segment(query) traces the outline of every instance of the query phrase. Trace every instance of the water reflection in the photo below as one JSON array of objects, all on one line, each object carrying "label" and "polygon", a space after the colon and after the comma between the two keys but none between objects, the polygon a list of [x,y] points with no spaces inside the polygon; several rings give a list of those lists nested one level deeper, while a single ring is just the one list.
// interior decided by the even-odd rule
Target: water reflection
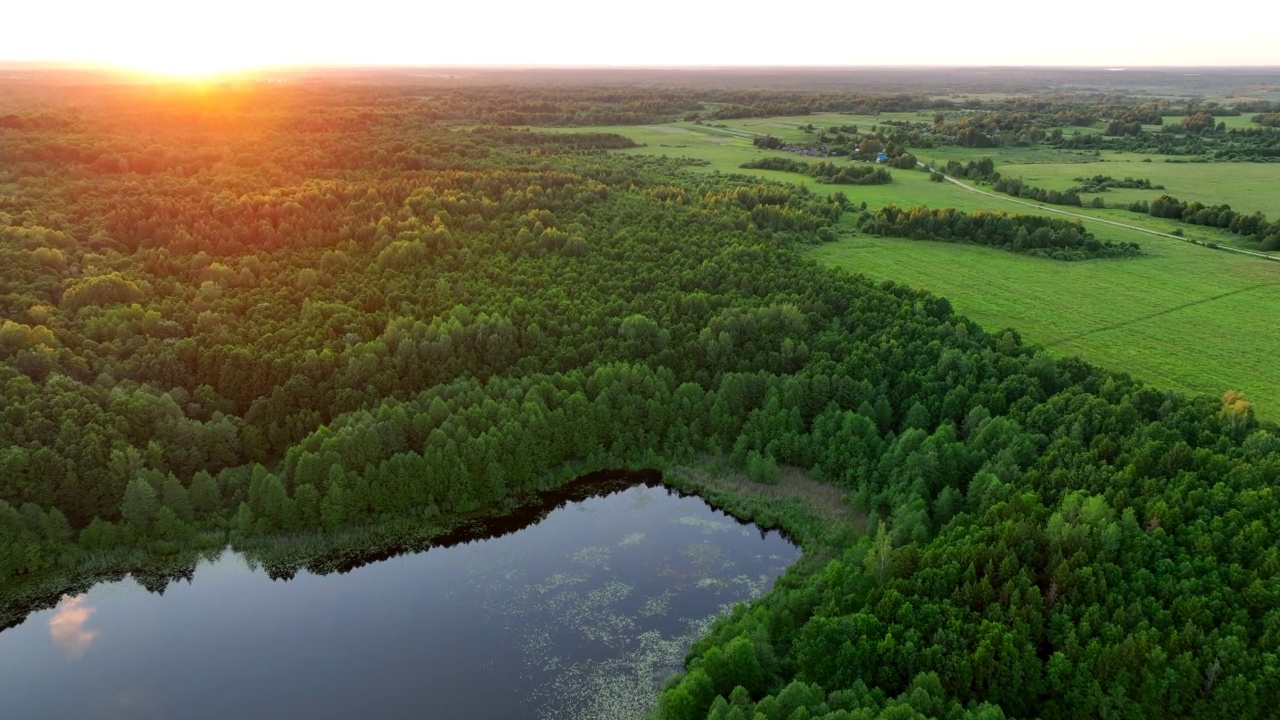
[{"label": "water reflection", "polygon": [[310,558],[277,565],[291,581],[279,582],[235,553],[206,558],[181,576],[196,578],[157,595],[175,574],[167,571],[98,586],[84,594],[69,590],[47,610],[0,632],[0,717],[219,720],[244,717],[306,717],[310,720],[344,720],[355,717],[483,718],[487,720],[640,720],[650,716],[658,690],[713,621],[736,603],[765,593],[799,551],[775,532],[761,536],[698,500],[668,491],[649,477],[622,476],[565,487],[503,518],[483,519],[410,555],[408,547],[374,548],[372,555],[337,545],[322,567],[349,571],[323,575],[303,571]]},{"label": "water reflection", "polygon": [[83,594],[72,597],[64,597],[49,622],[50,634],[54,643],[63,649],[69,658],[77,659],[83,656],[98,634],[97,630],[87,629],[85,625],[97,609],[86,604],[86,596]]}]

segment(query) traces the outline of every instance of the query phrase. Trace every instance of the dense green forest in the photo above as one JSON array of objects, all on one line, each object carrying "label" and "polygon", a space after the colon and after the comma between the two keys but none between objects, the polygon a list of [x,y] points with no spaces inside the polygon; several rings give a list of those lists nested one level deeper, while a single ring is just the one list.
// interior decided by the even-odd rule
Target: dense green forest
[{"label": "dense green forest", "polygon": [[[216,89],[104,88],[0,106],[0,210],[0,585],[7,624],[93,573],[125,572],[197,548],[274,543],[306,566],[308,540],[390,523],[423,525],[506,504],[571,472],[612,467],[666,467],[708,456],[726,458],[766,483],[786,464],[842,489],[871,520],[869,534],[830,532],[760,601],[737,608],[692,649],[686,673],[665,688],[657,712],[666,719],[1268,717],[1280,702],[1279,439],[1239,394],[1188,398],[1024,345],[1014,330],[985,331],[931,294],[822,268],[799,252],[855,210],[846,198],[737,176],[688,173],[679,160],[608,154],[630,142],[614,135],[519,131],[499,124],[645,121],[696,107],[694,90],[456,88],[426,103],[419,87],[332,85]],[[859,217],[864,231],[976,242],[1069,258],[1136,254],[1137,248],[1100,242],[1075,222],[1007,215],[885,208]],[[867,99],[724,91],[715,113],[780,112],[805,107],[858,108]],[[1066,123],[1087,120],[1052,104],[1035,110]],[[916,99],[884,97],[883,107],[912,107]]]}]

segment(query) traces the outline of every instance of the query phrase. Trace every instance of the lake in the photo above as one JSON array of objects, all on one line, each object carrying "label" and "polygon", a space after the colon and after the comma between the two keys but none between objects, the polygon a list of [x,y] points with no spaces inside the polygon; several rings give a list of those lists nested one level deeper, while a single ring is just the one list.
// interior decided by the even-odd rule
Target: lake
[{"label": "lake", "polygon": [[713,619],[737,602],[760,596],[799,554],[799,549],[779,534],[741,523],[696,498],[665,489],[648,473],[626,479],[583,478],[570,489],[547,494],[533,521],[514,522],[506,534],[492,522],[476,529],[474,541],[454,534],[446,546],[374,562],[342,574],[316,575],[303,571],[287,581],[273,579],[232,551],[198,565],[192,580],[171,584],[160,594],[148,592],[131,579],[99,585],[0,633],[0,690],[4,718],[473,718],[645,718],[663,681],[680,669],[687,649]]}]

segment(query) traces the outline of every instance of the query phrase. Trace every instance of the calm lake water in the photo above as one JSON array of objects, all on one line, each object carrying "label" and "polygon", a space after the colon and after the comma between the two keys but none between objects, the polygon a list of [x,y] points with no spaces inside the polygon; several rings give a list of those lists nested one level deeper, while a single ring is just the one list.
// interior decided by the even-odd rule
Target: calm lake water
[{"label": "calm lake water", "polygon": [[800,551],[780,535],[742,524],[693,497],[682,497],[661,487],[640,486],[561,505],[538,523],[505,535],[385,560],[339,575],[318,576],[304,572],[287,581],[274,581],[231,551],[198,567],[193,581],[171,584],[162,595],[149,593],[132,580],[100,585],[0,634],[0,713],[6,720],[92,718],[554,718],[645,718],[662,681],[681,668],[684,653],[712,619],[738,602],[763,594]]}]

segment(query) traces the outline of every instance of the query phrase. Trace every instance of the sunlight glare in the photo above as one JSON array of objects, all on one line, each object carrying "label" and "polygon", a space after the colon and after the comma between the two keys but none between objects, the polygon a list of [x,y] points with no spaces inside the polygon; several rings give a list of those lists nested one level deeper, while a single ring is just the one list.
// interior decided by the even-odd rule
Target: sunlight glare
[{"label": "sunlight glare", "polygon": [[291,24],[285,7],[264,4],[257,7],[247,0],[228,0],[220,4],[139,2],[105,3],[81,9],[78,27],[85,33],[69,40],[82,59],[106,66],[171,79],[201,79],[279,64],[281,57],[296,46],[298,26]]},{"label": "sunlight glare", "polygon": [[[914,4],[909,32],[864,32],[856,42],[816,42],[805,33],[763,37],[758,13],[729,12],[717,5],[655,0],[640,9],[604,11],[585,0],[553,0],[547,4],[494,0],[482,7],[463,3],[413,3],[402,0],[365,0],[359,4],[323,6],[298,0],[222,0],[217,3],[128,0],[91,3],[80,0],[47,0],[6,7],[5,20],[10,27],[32,29],[6,38],[0,49],[0,61],[84,61],[179,77],[194,77],[287,66],[593,65],[692,66],[755,65],[1058,65],[1063,66],[1270,65],[1280,61],[1269,33],[1276,24],[1257,19],[1227,33],[1208,33],[1176,14],[1152,14],[1146,6],[1087,2],[1065,14],[1052,9],[1029,14],[1020,0],[993,0],[979,13],[959,13],[939,0]],[[856,27],[865,22],[863,6],[835,3],[822,11],[824,27]]]}]

